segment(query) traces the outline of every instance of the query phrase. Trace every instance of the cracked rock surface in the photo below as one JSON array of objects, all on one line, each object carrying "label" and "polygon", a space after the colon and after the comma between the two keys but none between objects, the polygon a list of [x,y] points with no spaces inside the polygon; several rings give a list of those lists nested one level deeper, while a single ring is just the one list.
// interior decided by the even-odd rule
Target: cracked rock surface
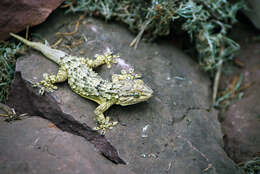
[{"label": "cracked rock surface", "polygon": [[[85,172],[88,173],[100,173],[119,174],[123,173],[130,174],[135,174],[122,165],[115,165],[100,155],[96,152],[94,146],[81,137],[75,136],[69,133],[61,131],[50,122],[44,119],[37,117],[33,117],[14,122],[11,125],[1,120],[0,124],[1,130],[0,137],[1,135],[0,146],[1,151],[0,154],[0,171],[4,174],[15,174],[13,173],[25,174],[38,173],[36,174],[57,173],[66,173],[77,174]],[[102,166],[98,165],[102,163]]]},{"label": "cracked rock surface", "polygon": [[[53,122],[62,132],[48,127],[47,121],[37,118],[31,118],[18,121],[13,124],[1,123],[1,128],[14,132],[6,137],[5,142],[10,140],[11,144],[1,143],[1,149],[7,149],[6,152],[1,150],[1,156],[5,156],[4,160],[0,160],[5,162],[7,171],[15,170],[9,164],[17,152],[13,151],[18,143],[20,156],[30,156],[31,160],[26,160],[26,173],[33,173],[35,160],[58,168],[59,164],[73,167],[80,173],[103,173],[107,166],[111,166],[110,173],[147,173],[151,174],[168,173],[188,174],[193,173],[203,173],[235,174],[240,172],[233,161],[229,159],[223,149],[222,134],[216,111],[210,109],[210,81],[199,69],[196,63],[181,51],[173,47],[171,43],[166,41],[159,41],[155,43],[147,43],[141,42],[137,50],[130,48],[129,43],[135,38],[126,29],[117,24],[105,23],[96,19],[87,17],[82,20],[77,33],[72,36],[66,36],[58,47],[73,55],[91,57],[98,53],[103,53],[107,50],[111,50],[115,53],[120,53],[119,63],[115,65],[109,70],[104,66],[96,70],[103,78],[110,79],[112,74],[119,73],[121,69],[127,69],[134,67],[136,72],[143,74],[143,80],[155,91],[152,99],[146,102],[125,107],[119,106],[112,106],[105,114],[110,116],[114,120],[119,121],[119,125],[107,132],[105,137],[100,136],[90,129],[96,126],[93,112],[97,104],[87,99],[82,98],[71,91],[66,83],[58,85],[59,89],[52,93],[47,93],[43,96],[37,95],[37,90],[31,88],[28,82],[35,82],[41,80],[44,73],[56,74],[57,66],[39,53],[32,50],[18,60],[16,70],[22,73],[20,77],[18,72],[16,77],[20,78],[20,83],[26,83],[24,88],[17,81],[13,86],[9,104],[15,107],[18,112],[22,113],[26,112],[32,115],[38,115]],[[49,17],[46,22],[32,31],[39,34],[51,44],[58,40],[56,32],[72,32],[79,16],[64,15],[63,11],[58,10]],[[30,141],[20,141],[15,137],[24,136],[28,132],[34,132],[39,127],[49,133],[37,135],[45,139],[51,139],[57,135],[56,143],[60,144],[59,153],[54,153],[58,159],[52,161],[44,156],[52,157],[49,153],[55,151],[55,147],[50,146],[46,152],[38,155],[34,155],[34,150],[27,148],[28,144],[33,143],[35,138]],[[73,45],[73,41],[78,40],[83,36],[88,40],[77,46]],[[80,152],[80,157],[75,159],[74,152]],[[1,137],[10,131],[0,132]],[[67,137],[66,141],[59,137],[61,135]],[[66,50],[66,45],[70,46],[72,50]],[[27,92],[20,92],[25,88],[29,88]],[[73,163],[66,163],[66,160],[73,160]],[[113,163],[123,163],[127,165],[116,165]],[[76,173],[69,169],[66,173]],[[26,98],[22,103],[20,98]],[[79,164],[87,165],[81,168]],[[41,171],[43,166],[36,169]],[[28,93],[27,98],[23,93]],[[30,139],[30,134],[25,136]],[[108,160],[99,154],[103,154]],[[85,150],[82,144],[86,146]]]}]

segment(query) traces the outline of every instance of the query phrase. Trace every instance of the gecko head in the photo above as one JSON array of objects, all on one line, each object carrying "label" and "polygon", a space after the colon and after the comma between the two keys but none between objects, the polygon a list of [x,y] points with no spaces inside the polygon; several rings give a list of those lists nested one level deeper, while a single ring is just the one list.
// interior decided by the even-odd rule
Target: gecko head
[{"label": "gecko head", "polygon": [[121,93],[118,98],[117,103],[123,106],[130,105],[145,101],[152,97],[153,91],[152,89],[145,84],[144,83],[143,81],[139,79],[134,79],[136,80],[127,81],[124,83],[122,88],[121,89]]}]

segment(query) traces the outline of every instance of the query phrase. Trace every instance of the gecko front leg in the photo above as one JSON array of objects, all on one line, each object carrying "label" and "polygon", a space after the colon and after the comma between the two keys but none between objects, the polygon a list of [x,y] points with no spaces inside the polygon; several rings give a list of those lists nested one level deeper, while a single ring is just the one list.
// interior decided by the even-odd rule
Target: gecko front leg
[{"label": "gecko front leg", "polygon": [[102,103],[94,110],[96,111],[94,111],[96,118],[96,119],[99,125],[93,129],[97,130],[101,130],[101,134],[105,134],[106,129],[110,128],[110,129],[118,123],[117,121],[115,122],[110,122],[110,117],[107,116],[107,117],[104,116],[104,112],[111,106],[116,103],[112,101],[106,101]]},{"label": "gecko front leg", "polygon": [[117,63],[117,62],[116,58],[120,57],[118,55],[114,55],[110,52],[107,53],[103,55],[95,55],[96,60],[88,59],[89,58],[85,59],[84,58],[84,62],[88,67],[92,68],[95,68],[101,65],[106,64],[107,64],[108,69],[109,68],[111,67],[111,63]]},{"label": "gecko front leg", "polygon": [[68,79],[68,75],[66,70],[64,66],[63,68],[62,66],[60,67],[59,68],[58,72],[56,76],[54,75],[48,75],[47,73],[43,74],[44,80],[43,80],[39,82],[34,85],[36,87],[40,87],[39,93],[41,94],[39,95],[43,95],[46,88],[47,89],[51,91],[51,92],[56,89],[57,89],[57,86],[53,85],[56,83],[60,83],[66,81]]},{"label": "gecko front leg", "polygon": [[112,82],[114,83],[118,83],[119,81],[128,79],[129,80],[139,79],[141,78],[141,74],[138,74],[134,73],[134,69],[131,68],[131,70],[130,68],[128,73],[126,70],[121,70],[121,74],[113,74],[112,77]]}]

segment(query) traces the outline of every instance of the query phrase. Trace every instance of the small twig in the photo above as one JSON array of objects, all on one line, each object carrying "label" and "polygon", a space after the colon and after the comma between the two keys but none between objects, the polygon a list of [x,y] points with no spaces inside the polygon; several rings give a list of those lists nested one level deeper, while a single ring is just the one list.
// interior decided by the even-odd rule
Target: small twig
[{"label": "small twig", "polygon": [[152,20],[152,18],[151,18],[145,22],[140,31],[136,37],[130,44],[129,46],[132,47],[134,46],[135,50],[136,49],[143,34],[143,33],[148,25],[149,25]]},{"label": "small twig", "polygon": [[234,58],[234,63],[241,68],[243,68],[245,65],[245,63],[236,58],[235,60]]},{"label": "small twig", "polygon": [[203,170],[203,172],[207,172],[208,170],[212,168],[212,164],[208,164],[208,167]]},{"label": "small twig", "polygon": [[0,103],[0,110],[2,110],[7,113],[3,114],[0,114],[1,117],[9,117],[5,119],[5,121],[10,122],[16,120],[21,120],[21,116],[22,117],[29,115],[26,113],[19,115],[17,115],[14,109],[9,107],[9,106],[6,105],[2,103]]},{"label": "small twig", "polygon": [[235,91],[235,87],[238,82],[239,78],[238,76],[235,76],[232,82],[231,88],[230,91],[234,96]]},{"label": "small twig", "polygon": [[27,25],[26,28],[26,34],[25,39],[28,40],[29,34],[29,27],[31,26]]},{"label": "small twig", "polygon": [[70,36],[73,35],[78,32],[78,30],[80,22],[84,17],[84,15],[81,15],[76,23],[74,31],[70,32],[63,32],[65,33],[57,32],[56,35]]},{"label": "small twig", "polygon": [[71,52],[72,50],[72,48],[68,45],[62,45],[62,47],[64,47],[70,50]]},{"label": "small twig", "polygon": [[0,114],[0,116],[7,117],[10,115],[14,114],[13,111],[13,109],[6,105],[2,103],[0,103],[0,110],[2,110],[7,114]]},{"label": "small twig", "polygon": [[70,4],[66,4],[61,6],[60,8],[64,8],[71,7],[72,8],[73,7],[72,3]]},{"label": "small twig", "polygon": [[81,21],[77,21],[77,23],[76,23],[74,31],[70,32],[63,32],[65,33],[57,32],[56,35],[70,36],[75,34],[76,33],[77,33],[80,22]]},{"label": "small twig", "polygon": [[74,11],[75,13],[75,10],[73,6],[74,4],[75,6],[76,2],[75,0],[72,0],[72,2],[68,4],[61,5],[61,8],[66,8],[70,7],[73,13]]},{"label": "small twig", "polygon": [[237,92],[240,92],[250,87],[254,84],[254,81],[252,81],[246,84],[240,88],[239,88]]},{"label": "small twig", "polygon": [[63,38],[61,38],[52,45],[50,46],[54,48],[56,47],[62,42]]},{"label": "small twig", "polygon": [[223,63],[223,60],[221,59],[218,64],[217,72],[215,76],[213,90],[213,95],[212,99],[213,101],[213,105],[215,105],[217,94],[219,85],[219,81],[221,76]]}]

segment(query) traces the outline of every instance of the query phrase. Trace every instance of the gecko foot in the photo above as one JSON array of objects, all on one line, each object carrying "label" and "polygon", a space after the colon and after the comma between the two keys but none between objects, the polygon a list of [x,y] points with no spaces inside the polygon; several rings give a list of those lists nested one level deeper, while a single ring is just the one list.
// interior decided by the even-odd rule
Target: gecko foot
[{"label": "gecko foot", "polygon": [[104,135],[107,129],[111,129],[116,125],[119,123],[117,121],[113,122],[109,122],[110,118],[108,117],[107,116],[104,122],[99,124],[99,126],[95,127],[94,130],[101,130],[101,134]]},{"label": "gecko foot", "polygon": [[43,81],[39,82],[41,83],[37,83],[33,84],[33,87],[38,88],[39,88],[39,94],[42,95],[43,95],[46,90],[46,88],[49,92],[53,92],[56,88],[57,90],[57,87],[51,84],[48,84],[48,86],[42,85],[43,83]]},{"label": "gecko foot", "polygon": [[54,82],[56,77],[53,75],[49,75],[45,73],[42,75],[44,76],[44,80],[41,81],[34,84],[33,83],[33,87],[37,87],[40,88],[39,93],[41,95],[43,95],[46,89],[51,92],[52,92],[57,89],[57,86],[53,85],[53,81]]}]

